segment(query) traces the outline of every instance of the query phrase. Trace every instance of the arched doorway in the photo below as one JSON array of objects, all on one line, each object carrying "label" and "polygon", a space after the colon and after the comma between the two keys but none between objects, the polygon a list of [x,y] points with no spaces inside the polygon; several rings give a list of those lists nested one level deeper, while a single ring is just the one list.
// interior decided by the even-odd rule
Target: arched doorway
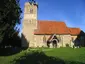
[{"label": "arched doorway", "polygon": [[52,43],[53,47],[53,48],[57,47],[57,43],[58,43],[57,39],[53,39],[51,43]]}]

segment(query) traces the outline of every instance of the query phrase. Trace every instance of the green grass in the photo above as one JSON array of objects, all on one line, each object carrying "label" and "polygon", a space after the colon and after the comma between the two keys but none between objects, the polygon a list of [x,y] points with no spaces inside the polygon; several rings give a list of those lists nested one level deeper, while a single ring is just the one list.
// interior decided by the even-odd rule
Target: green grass
[{"label": "green grass", "polygon": [[[12,64],[11,61],[13,61],[15,59],[19,59],[20,57],[25,55],[26,51],[22,51],[22,52],[12,55],[8,56],[0,56],[0,64]],[[5,54],[6,54],[6,53],[5,52]]]},{"label": "green grass", "polygon": [[57,57],[64,60],[70,61],[74,61],[85,62],[85,48],[74,49],[70,48],[61,48],[57,49],[54,49],[50,51],[44,52],[47,54],[45,55]]},{"label": "green grass", "polygon": [[[27,50],[25,50],[13,55],[10,55],[10,56],[0,56],[0,64],[15,64],[16,63],[19,64],[19,62],[23,61],[23,64],[26,64],[24,62],[28,62],[29,63],[29,61],[28,60],[33,61],[36,60],[36,61],[40,59],[34,59],[35,57],[38,58],[38,57],[40,58],[40,57],[43,58],[42,53],[41,56],[39,56],[40,55],[40,53],[33,54],[33,53],[35,53],[36,51],[41,52],[41,51],[45,53],[44,56],[47,58],[47,57],[50,57],[51,56],[52,57],[61,59],[66,62],[66,64],[71,64],[71,63],[69,63],[69,60],[70,62],[77,62],[77,63],[74,63],[74,64],[84,64],[85,63],[85,48],[77,48],[77,49],[73,49],[73,48],[35,48],[35,49],[30,49],[31,50],[27,49]],[[25,58],[25,60],[23,61],[23,58]],[[18,60],[18,63],[17,63],[17,60]],[[29,59],[31,58],[32,60]],[[34,50],[35,52],[33,52]],[[36,57],[36,55],[38,56]],[[32,54],[33,54],[33,57]],[[29,56],[27,57],[27,56]],[[78,63],[78,62],[80,62]],[[41,56],[42,56],[42,57]],[[32,57],[32,58],[31,57]],[[34,58],[33,58],[34,57]],[[73,64],[73,63],[72,63]]]}]

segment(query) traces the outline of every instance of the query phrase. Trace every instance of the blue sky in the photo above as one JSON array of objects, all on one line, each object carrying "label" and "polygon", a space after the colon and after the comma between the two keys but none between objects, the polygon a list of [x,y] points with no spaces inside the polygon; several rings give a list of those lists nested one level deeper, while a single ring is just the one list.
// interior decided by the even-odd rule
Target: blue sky
[{"label": "blue sky", "polygon": [[[69,27],[78,27],[82,30],[85,31],[85,0],[36,0],[38,4],[39,8],[38,9],[38,20],[49,20],[64,21],[67,25]],[[25,2],[30,1],[28,0],[21,0],[20,2],[20,6],[22,9],[22,10],[24,13],[24,6]],[[23,14],[22,12],[22,16],[21,14],[22,18],[22,22],[23,20]]]}]

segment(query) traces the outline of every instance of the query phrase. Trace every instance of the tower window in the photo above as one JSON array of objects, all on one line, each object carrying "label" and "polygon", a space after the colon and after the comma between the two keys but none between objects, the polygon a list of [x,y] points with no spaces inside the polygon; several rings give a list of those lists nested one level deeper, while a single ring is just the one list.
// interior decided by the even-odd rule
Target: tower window
[{"label": "tower window", "polygon": [[30,9],[30,13],[33,13],[33,9]]}]

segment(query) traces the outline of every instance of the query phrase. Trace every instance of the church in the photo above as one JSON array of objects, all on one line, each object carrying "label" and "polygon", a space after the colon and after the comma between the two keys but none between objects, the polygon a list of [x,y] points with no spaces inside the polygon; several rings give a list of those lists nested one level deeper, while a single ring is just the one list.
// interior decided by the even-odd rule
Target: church
[{"label": "church", "polygon": [[65,22],[61,21],[56,21],[42,20],[38,20],[37,17],[38,17],[37,14],[38,10],[38,6],[37,2],[36,2],[33,0],[30,2],[26,2],[24,8],[24,18],[23,22],[22,35],[23,36],[22,39],[22,47],[46,47],[53,48],[58,47],[56,48],[63,47],[68,47],[66,46],[72,47],[74,46],[74,42],[78,37],[79,33],[80,35],[81,29],[79,28],[73,28],[66,26]]}]

